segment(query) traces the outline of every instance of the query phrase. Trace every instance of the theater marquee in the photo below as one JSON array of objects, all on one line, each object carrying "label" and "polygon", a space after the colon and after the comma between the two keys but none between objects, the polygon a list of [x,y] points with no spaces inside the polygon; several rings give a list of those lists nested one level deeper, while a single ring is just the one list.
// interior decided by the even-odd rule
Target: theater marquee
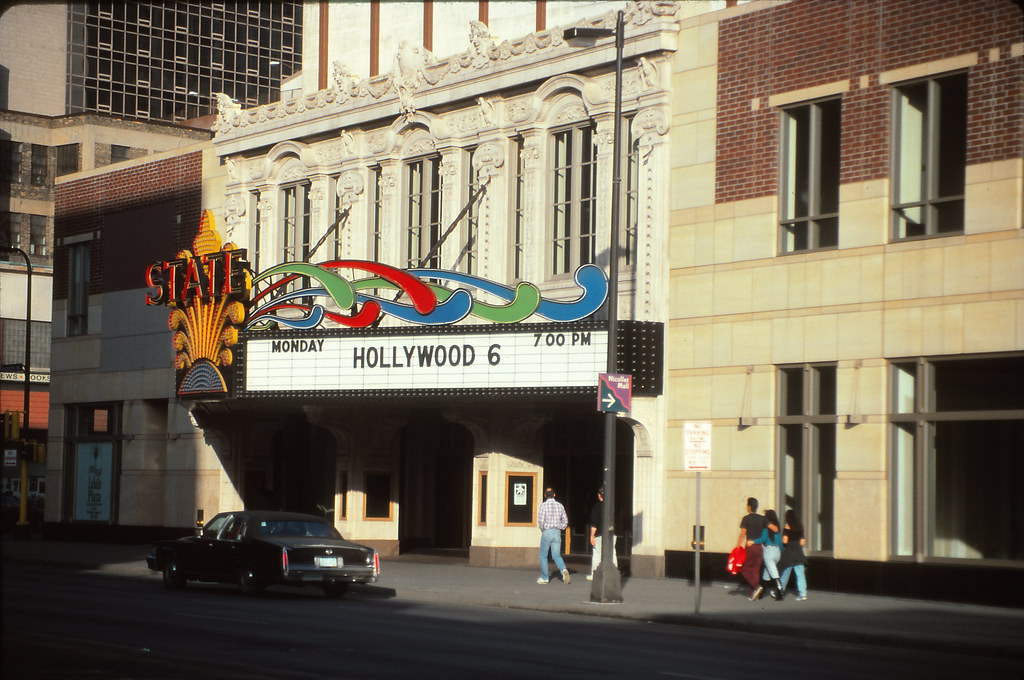
[{"label": "theater marquee", "polygon": [[[244,249],[222,243],[211,212],[204,211],[192,249],[179,252],[175,259],[154,262],[146,269],[147,305],[168,305],[179,397],[194,399],[281,397],[383,397],[409,395],[596,394],[598,375],[607,370],[608,324],[592,320],[607,301],[609,286],[607,276],[594,264],[581,265],[573,275],[577,291],[546,299],[539,286],[523,281],[508,285],[463,272],[430,268],[402,269],[371,261],[340,259],[318,263],[286,262],[259,273],[251,273]],[[633,394],[640,396],[661,394],[663,333],[662,324],[622,320],[618,325],[617,371],[633,375]]]},{"label": "theater marquee", "polygon": [[437,329],[388,329],[388,333],[314,334],[279,333],[256,333],[244,339],[244,384],[240,386],[240,396],[281,395],[301,393],[309,395],[478,392],[518,390],[533,392],[583,392],[595,390],[597,376],[605,367],[607,359],[607,332],[605,324],[583,322],[574,324],[522,324],[513,329],[489,326]]}]

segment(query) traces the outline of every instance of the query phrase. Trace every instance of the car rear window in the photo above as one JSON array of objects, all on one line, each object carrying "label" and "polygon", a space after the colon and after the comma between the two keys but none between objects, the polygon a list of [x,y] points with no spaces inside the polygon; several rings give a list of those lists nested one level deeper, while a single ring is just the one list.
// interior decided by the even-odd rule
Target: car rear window
[{"label": "car rear window", "polygon": [[259,523],[259,535],[264,536],[313,537],[328,537],[335,538],[339,536],[336,531],[331,525],[321,522],[294,520],[266,520]]}]

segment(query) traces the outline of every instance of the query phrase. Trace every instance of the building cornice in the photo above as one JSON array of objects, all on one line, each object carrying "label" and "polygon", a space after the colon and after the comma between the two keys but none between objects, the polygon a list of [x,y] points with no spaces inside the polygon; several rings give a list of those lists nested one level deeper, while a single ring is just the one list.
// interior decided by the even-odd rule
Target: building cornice
[{"label": "building cornice", "polygon": [[[472,21],[468,51],[439,60],[421,47],[404,42],[395,58],[395,70],[384,76],[360,79],[350,74],[343,65],[336,63],[330,88],[250,109],[242,109],[225,95],[218,95],[215,147],[218,155],[225,156],[268,147],[280,141],[282,128],[287,128],[289,139],[303,139],[336,132],[340,128],[377,127],[382,120],[412,116],[425,110],[446,108],[459,101],[471,102],[494,92],[516,88],[563,74],[613,68],[615,55],[613,40],[607,39],[583,48],[567,45],[562,38],[563,27],[532,33],[521,39],[498,42],[489,36],[480,23]],[[650,2],[631,2],[627,4],[625,58],[674,52],[678,29],[675,3],[661,0]],[[610,13],[583,23],[595,26],[611,25],[615,15]]]}]

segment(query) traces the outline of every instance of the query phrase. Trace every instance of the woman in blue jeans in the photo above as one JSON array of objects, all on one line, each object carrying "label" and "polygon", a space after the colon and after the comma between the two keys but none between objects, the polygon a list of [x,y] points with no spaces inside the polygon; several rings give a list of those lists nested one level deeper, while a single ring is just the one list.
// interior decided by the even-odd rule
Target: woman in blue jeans
[{"label": "woman in blue jeans", "polygon": [[770,509],[765,511],[765,519],[766,525],[761,535],[755,542],[763,546],[763,562],[764,568],[762,579],[769,581],[773,599],[782,600],[782,589],[778,569],[778,565],[781,555],[781,550],[783,545],[779,519],[775,511]]},{"label": "woman in blue jeans", "polygon": [[783,538],[784,545],[779,566],[782,570],[781,579],[781,590],[785,591],[792,573],[796,575],[797,600],[802,601],[807,599],[807,592],[805,572],[806,558],[804,551],[806,543],[804,528],[797,513],[791,509],[786,511]]}]

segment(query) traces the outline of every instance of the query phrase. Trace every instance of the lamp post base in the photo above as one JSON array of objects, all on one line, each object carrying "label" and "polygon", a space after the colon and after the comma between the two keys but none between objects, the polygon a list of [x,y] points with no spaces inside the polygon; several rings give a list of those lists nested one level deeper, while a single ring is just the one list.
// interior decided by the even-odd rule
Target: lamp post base
[{"label": "lamp post base", "polygon": [[603,561],[595,571],[592,583],[591,596],[591,602],[600,603],[621,603],[623,600],[622,596],[621,575],[617,567],[613,564],[607,569]]}]

